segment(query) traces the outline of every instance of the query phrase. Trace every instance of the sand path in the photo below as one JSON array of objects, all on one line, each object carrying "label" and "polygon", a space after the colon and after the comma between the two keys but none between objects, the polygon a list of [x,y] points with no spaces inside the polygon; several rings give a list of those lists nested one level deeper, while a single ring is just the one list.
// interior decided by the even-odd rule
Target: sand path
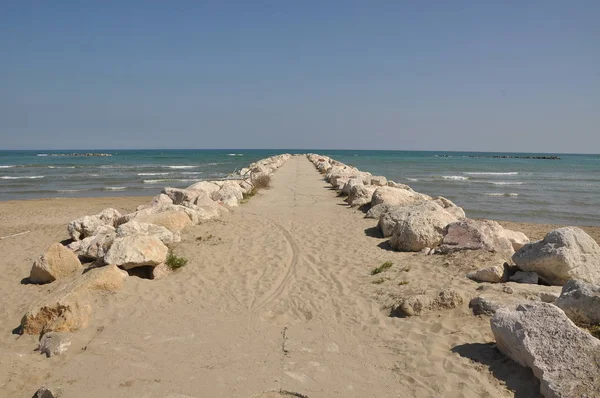
[{"label": "sand path", "polygon": [[[474,317],[464,309],[421,317],[402,319],[389,317],[377,298],[384,290],[371,283],[370,269],[390,259],[398,266],[412,265],[411,278],[435,278],[440,285],[455,282],[432,258],[423,264],[423,256],[386,251],[377,244],[383,241],[368,235],[374,220],[365,220],[361,212],[347,209],[306,158],[296,155],[274,174],[272,188],[262,192],[227,217],[188,228],[175,252],[190,259],[187,267],[158,282],[129,277],[124,290],[98,303],[93,324],[80,333],[67,355],[45,359],[31,352],[26,367],[14,360],[13,391],[35,391],[33,383],[62,386],[63,397],[164,397],[168,396],[217,397],[268,397],[266,392],[284,390],[312,397],[510,397],[516,394],[506,389],[498,377],[523,396],[534,392],[531,375],[495,352],[488,342],[492,340],[488,320]],[[470,361],[469,356],[487,357],[490,366]],[[28,338],[20,348],[32,347]]]}]

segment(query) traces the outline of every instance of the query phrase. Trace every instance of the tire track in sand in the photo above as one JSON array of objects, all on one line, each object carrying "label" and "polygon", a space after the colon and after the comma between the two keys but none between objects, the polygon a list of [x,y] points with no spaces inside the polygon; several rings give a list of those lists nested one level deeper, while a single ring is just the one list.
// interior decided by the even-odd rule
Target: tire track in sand
[{"label": "tire track in sand", "polygon": [[255,330],[256,320],[258,316],[258,312],[274,301],[278,297],[279,297],[287,285],[297,266],[299,259],[299,249],[290,232],[278,223],[268,218],[270,224],[280,231],[285,240],[289,250],[292,254],[291,260],[286,267],[282,278],[268,294],[264,299],[257,304],[255,300],[253,303],[250,310],[250,322]]}]

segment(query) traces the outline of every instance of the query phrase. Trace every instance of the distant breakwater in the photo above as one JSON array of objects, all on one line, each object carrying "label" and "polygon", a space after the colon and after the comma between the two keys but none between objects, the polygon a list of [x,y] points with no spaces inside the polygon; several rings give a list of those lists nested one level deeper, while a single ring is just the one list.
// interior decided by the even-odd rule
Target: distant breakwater
[{"label": "distant breakwater", "polygon": [[[561,158],[557,156],[524,156],[502,155],[468,155],[465,157],[474,158],[485,158],[508,159],[527,159],[548,160],[561,160]],[[436,157],[454,157],[454,155],[436,155]]]},{"label": "distant breakwater", "polygon": [[37,154],[37,156],[42,156],[42,157],[46,156],[65,157],[108,157],[113,156],[112,154],[108,153],[54,153],[48,154],[42,153],[44,154]]}]

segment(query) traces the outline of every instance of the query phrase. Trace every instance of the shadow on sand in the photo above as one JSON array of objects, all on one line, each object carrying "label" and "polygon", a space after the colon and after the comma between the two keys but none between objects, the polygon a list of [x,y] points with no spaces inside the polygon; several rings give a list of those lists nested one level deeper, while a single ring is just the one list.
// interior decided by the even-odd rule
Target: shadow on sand
[{"label": "shadow on sand", "polygon": [[533,374],[531,370],[518,364],[502,354],[493,343],[471,343],[455,346],[451,351],[480,364],[487,366],[489,370],[496,378],[505,382],[507,388],[514,393],[515,398],[522,398],[541,397],[539,387],[539,381]]}]

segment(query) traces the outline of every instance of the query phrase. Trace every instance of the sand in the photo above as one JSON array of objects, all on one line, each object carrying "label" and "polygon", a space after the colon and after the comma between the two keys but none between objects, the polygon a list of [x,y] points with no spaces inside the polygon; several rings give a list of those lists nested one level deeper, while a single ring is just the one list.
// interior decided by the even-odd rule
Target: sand
[{"label": "sand", "polygon": [[[410,318],[390,317],[391,306],[403,295],[451,286],[472,297],[478,284],[464,277],[469,270],[503,261],[494,254],[476,253],[439,256],[391,252],[374,227],[377,221],[365,219],[362,212],[347,207],[305,157],[295,156],[274,174],[272,185],[222,219],[187,228],[174,252],[189,259],[188,265],[164,279],[153,281],[130,276],[120,292],[103,295],[94,304],[94,315],[90,327],[73,334],[71,347],[64,355],[47,358],[34,351],[38,337],[12,334],[24,312],[37,300],[56,289],[55,283],[41,286],[21,284],[36,257],[53,242],[67,240],[66,224],[73,219],[110,207],[129,212],[150,198],[52,199],[0,203],[0,237],[30,230],[28,234],[0,240],[0,290],[3,296],[0,311],[0,397],[29,397],[43,384],[61,392],[61,397],[276,397],[282,391],[312,397],[537,397],[538,383],[531,373],[500,354],[494,346],[488,318],[473,316],[466,304],[458,309]],[[509,223],[510,227],[540,238],[552,227]],[[395,263],[389,271],[371,277],[370,271],[387,260]],[[598,240],[598,227],[587,230]],[[383,277],[382,284],[371,283]]]}]

